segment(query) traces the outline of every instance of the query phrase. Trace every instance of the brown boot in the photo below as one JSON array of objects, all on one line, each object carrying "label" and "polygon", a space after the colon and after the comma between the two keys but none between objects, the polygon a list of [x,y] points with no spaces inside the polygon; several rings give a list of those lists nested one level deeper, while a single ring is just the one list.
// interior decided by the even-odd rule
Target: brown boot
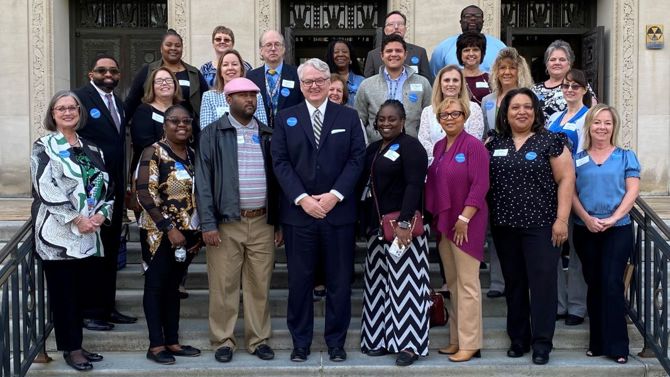
[{"label": "brown boot", "polygon": [[458,352],[451,356],[449,356],[449,360],[453,362],[463,362],[468,361],[474,357],[480,358],[481,356],[480,350],[459,350]]},{"label": "brown boot", "polygon": [[438,353],[448,355],[452,355],[458,352],[459,350],[459,346],[455,344],[450,344],[449,346],[441,348],[438,351]]}]

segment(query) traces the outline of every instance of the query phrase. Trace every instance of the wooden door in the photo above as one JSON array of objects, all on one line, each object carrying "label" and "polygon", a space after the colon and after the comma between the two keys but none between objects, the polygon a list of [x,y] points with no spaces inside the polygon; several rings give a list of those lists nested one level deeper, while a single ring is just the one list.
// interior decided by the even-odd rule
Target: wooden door
[{"label": "wooden door", "polygon": [[598,26],[583,34],[581,48],[582,57],[581,66],[591,86],[595,92],[599,102],[605,101],[604,82],[604,26]]}]

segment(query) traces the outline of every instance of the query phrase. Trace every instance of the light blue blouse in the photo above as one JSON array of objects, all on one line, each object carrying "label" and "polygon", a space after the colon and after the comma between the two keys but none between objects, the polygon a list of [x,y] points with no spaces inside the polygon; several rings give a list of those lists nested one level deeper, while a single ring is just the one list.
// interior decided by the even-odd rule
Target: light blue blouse
[{"label": "light blue blouse", "polygon": [[[580,202],[589,215],[600,219],[610,217],[619,206],[626,192],[626,179],[632,177],[640,178],[640,164],[634,152],[617,147],[605,161],[599,166],[592,160],[586,151],[578,152],[575,157],[576,175],[576,189]],[[630,216],[626,213],[614,226],[626,225],[630,223]],[[574,222],[579,225],[584,225],[582,220],[575,216]]]},{"label": "light blue blouse", "polygon": [[355,104],[355,97],[359,87],[362,82],[365,78],[365,77],[356,74],[352,72],[349,72],[347,83],[348,95],[349,93],[347,105],[353,108]]},{"label": "light blue blouse", "polygon": [[[230,111],[225,94],[214,90],[209,90],[203,94],[200,112],[200,130],[204,129],[205,127],[219,119],[223,114]],[[259,92],[257,95],[257,108],[254,115],[259,121],[266,125],[268,124],[267,117],[262,96]]]}]

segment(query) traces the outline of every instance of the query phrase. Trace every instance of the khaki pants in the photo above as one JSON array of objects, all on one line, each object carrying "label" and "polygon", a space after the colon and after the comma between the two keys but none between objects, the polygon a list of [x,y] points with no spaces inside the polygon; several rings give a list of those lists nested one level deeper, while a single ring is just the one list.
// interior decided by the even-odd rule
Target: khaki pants
[{"label": "khaki pants", "polygon": [[450,344],[458,345],[460,350],[477,350],[482,349],[483,337],[481,290],[479,276],[479,270],[480,262],[460,249],[451,241],[443,237],[438,246],[442,262],[445,268],[445,277],[450,293],[450,303],[447,307],[449,311]]},{"label": "khaki pants", "polygon": [[219,225],[219,234],[222,241],[218,247],[208,246],[206,254],[207,259],[209,290],[209,315],[210,341],[215,348],[226,346],[236,349],[236,343],[234,329],[238,317],[240,282],[242,286],[244,317],[244,331],[248,351],[253,353],[258,345],[265,343],[271,337],[271,328],[269,304],[269,291],[274,259],[274,227],[267,224],[266,215],[253,218],[242,217],[240,221]]}]

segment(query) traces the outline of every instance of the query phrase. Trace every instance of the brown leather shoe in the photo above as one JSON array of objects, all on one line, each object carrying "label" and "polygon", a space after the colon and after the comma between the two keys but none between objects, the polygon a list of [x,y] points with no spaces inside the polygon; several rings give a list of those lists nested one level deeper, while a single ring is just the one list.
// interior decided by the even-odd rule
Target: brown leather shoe
[{"label": "brown leather shoe", "polygon": [[438,351],[439,354],[450,355],[452,355],[458,352],[459,350],[459,346],[454,344],[450,344],[449,346],[441,348]]},{"label": "brown leather shoe", "polygon": [[451,356],[449,356],[449,360],[453,362],[464,362],[468,361],[474,357],[479,358],[481,357],[481,353],[480,350],[459,350],[458,352]]}]

